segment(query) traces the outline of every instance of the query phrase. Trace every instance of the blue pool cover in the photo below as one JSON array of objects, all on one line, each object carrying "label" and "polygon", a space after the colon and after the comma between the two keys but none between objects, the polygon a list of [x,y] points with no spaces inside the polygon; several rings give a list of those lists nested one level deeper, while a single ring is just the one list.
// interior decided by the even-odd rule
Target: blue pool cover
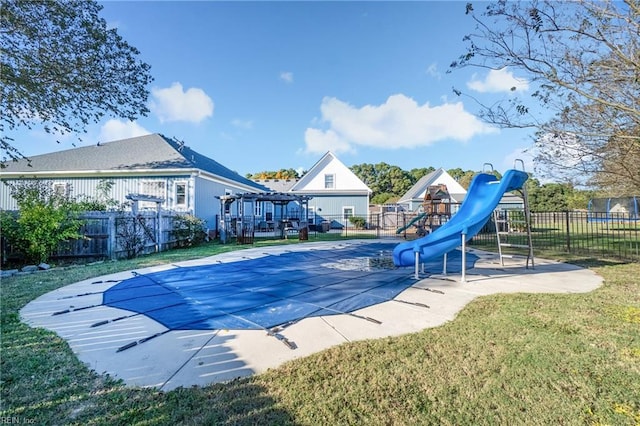
[{"label": "blue pool cover", "polygon": [[[295,322],[304,318],[348,313],[390,300],[415,283],[412,268],[395,268],[391,255],[395,243],[377,242],[339,248],[287,252],[279,255],[267,254],[255,259],[179,268],[137,276],[120,282],[104,292],[103,304],[146,315],[171,330],[258,329],[267,329]],[[460,267],[460,251],[449,253],[449,268],[451,272]],[[442,270],[442,259],[425,264],[427,270],[438,273]],[[474,255],[467,254],[469,265],[474,261]]]}]

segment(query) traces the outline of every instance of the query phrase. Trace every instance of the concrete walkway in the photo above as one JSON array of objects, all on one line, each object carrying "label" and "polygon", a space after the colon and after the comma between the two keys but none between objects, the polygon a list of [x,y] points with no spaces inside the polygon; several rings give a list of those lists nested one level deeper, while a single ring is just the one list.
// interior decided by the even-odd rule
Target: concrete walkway
[{"label": "concrete walkway", "polygon": [[[131,386],[153,387],[164,390],[225,381],[238,377],[259,373],[293,359],[299,358],[345,342],[399,335],[437,326],[451,320],[468,303],[479,296],[500,293],[578,293],[592,291],[601,285],[602,279],[591,271],[574,266],[536,258],[535,269],[524,269],[524,261],[512,261],[502,268],[495,254],[474,250],[468,250],[479,257],[472,269],[467,270],[467,283],[459,283],[460,275],[432,276],[422,279],[390,301],[355,311],[356,316],[343,314],[306,318],[281,329],[275,329],[270,333],[260,330],[201,330],[171,331],[146,316],[102,305],[102,293],[120,280],[131,278],[131,270],[76,283],[46,294],[31,302],[21,310],[21,320],[33,327],[41,327],[55,332],[67,341],[80,360],[98,373],[107,373]],[[311,243],[235,251],[203,259],[138,270],[142,274],[180,267],[195,266],[218,262],[250,261],[265,254],[336,248],[373,242],[372,240]],[[94,327],[95,323],[125,316],[129,318]],[[407,276],[413,276],[413,268],[406,268]],[[125,345],[130,347],[118,352]]]}]

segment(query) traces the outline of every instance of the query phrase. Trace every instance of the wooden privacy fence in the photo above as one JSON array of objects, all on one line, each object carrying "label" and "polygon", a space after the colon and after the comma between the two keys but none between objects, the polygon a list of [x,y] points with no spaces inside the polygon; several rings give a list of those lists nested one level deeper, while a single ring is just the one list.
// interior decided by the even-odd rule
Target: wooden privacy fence
[{"label": "wooden privacy fence", "polygon": [[179,242],[173,235],[175,219],[178,215],[174,212],[164,211],[159,213],[155,211],[148,211],[134,215],[130,212],[86,212],[79,217],[84,223],[79,232],[84,238],[62,242],[52,258],[105,258],[114,259],[129,258],[141,254],[146,254],[165,250],[176,246]]}]

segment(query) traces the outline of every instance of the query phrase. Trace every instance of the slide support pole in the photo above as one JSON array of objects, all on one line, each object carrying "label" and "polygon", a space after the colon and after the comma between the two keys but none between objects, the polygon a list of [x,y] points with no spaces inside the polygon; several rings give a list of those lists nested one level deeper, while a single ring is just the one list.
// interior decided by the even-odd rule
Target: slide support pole
[{"label": "slide support pole", "polygon": [[466,232],[462,234],[462,269],[461,282],[464,283],[466,282]]},{"label": "slide support pole", "polygon": [[447,274],[447,253],[444,254],[443,265],[443,271],[442,273],[445,277]]},{"label": "slide support pole", "polygon": [[417,251],[415,251],[415,263],[414,278],[417,280],[419,280],[419,260],[420,262],[419,256],[419,252]]}]

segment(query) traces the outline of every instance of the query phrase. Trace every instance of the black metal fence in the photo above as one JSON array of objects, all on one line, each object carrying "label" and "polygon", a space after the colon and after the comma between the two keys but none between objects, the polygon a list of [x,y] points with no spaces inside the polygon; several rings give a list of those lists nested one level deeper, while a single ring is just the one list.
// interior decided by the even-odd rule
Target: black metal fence
[{"label": "black metal fence", "polygon": [[[633,261],[640,261],[640,221],[631,217],[625,213],[593,213],[581,211],[566,211],[562,212],[535,212],[531,214],[532,240],[534,252],[538,250],[545,250],[608,259],[606,258]],[[495,226],[491,220],[477,236],[473,237],[472,244],[490,249],[497,246]],[[526,234],[519,232],[514,232],[514,238],[520,238],[524,241]]]},{"label": "black metal fence", "polygon": [[[566,211],[562,212],[535,212],[531,214],[532,240],[534,253],[539,250],[632,261],[640,261],[640,221],[624,213],[591,213],[584,211]],[[325,223],[330,222],[331,226],[323,232],[322,225],[318,224],[310,230],[312,234],[316,238],[325,233],[335,237],[340,236],[346,238],[397,238],[409,240],[417,238],[436,229],[442,224],[446,222],[446,218],[436,218],[430,223],[418,218],[419,213],[398,212],[375,213],[366,218],[364,226],[356,226],[339,217],[328,219]],[[486,250],[497,251],[497,238],[493,216],[479,234],[472,239],[470,244]],[[509,230],[509,242],[516,244],[526,244],[527,236],[521,226],[511,226]],[[522,211],[511,211],[521,219],[523,215]]]}]

